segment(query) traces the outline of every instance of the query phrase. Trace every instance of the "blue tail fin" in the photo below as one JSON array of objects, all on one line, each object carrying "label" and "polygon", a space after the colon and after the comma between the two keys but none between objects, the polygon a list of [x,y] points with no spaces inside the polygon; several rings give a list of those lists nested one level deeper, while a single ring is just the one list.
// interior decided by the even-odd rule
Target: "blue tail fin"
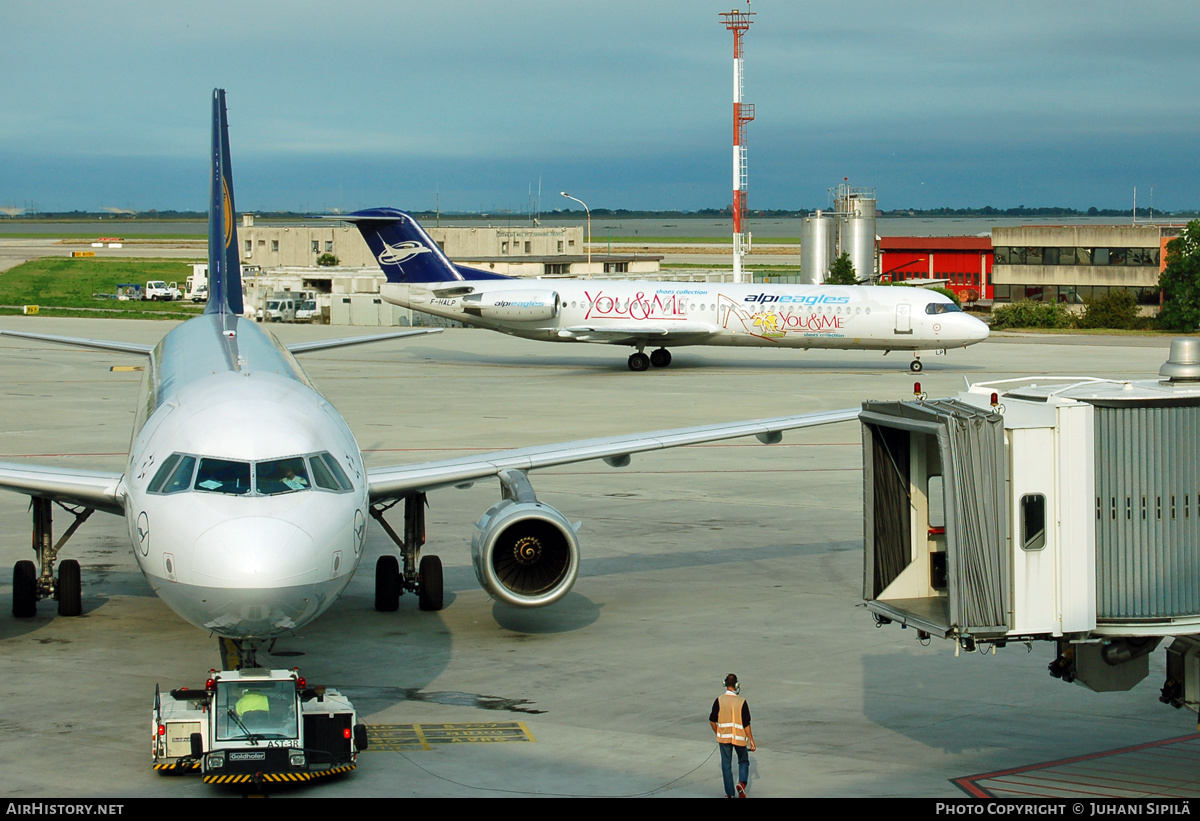
[{"label": "blue tail fin", "polygon": [[212,167],[209,224],[209,294],[205,313],[242,314],[243,308],[240,262],[236,224],[224,89],[215,89],[213,95],[212,148]]},{"label": "blue tail fin", "polygon": [[393,208],[375,208],[335,217],[356,225],[390,283],[420,283],[509,278],[498,274],[453,264],[445,255],[437,244],[410,214]]}]

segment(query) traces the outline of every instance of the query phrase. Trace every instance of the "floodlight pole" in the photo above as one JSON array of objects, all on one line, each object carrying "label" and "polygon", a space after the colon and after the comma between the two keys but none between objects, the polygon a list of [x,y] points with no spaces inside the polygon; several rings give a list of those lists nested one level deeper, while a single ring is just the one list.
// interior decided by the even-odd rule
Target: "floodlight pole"
[{"label": "floodlight pole", "polygon": [[591,255],[591,231],[590,210],[586,204],[581,200],[571,195],[564,191],[559,193],[564,197],[577,202],[584,207],[587,218],[587,272],[590,277],[591,274],[591,266],[592,262]]}]

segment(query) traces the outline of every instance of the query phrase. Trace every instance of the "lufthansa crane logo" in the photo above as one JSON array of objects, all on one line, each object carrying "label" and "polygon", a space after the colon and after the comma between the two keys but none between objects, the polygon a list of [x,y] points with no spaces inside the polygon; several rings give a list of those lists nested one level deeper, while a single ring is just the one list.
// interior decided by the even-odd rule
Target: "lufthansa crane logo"
[{"label": "lufthansa crane logo", "polygon": [[380,263],[395,264],[401,264],[420,254],[431,252],[428,247],[418,242],[411,241],[394,244],[385,244],[385,250],[380,253],[378,258]]},{"label": "lufthansa crane logo", "polygon": [[144,558],[148,553],[150,542],[150,533],[147,513],[143,511],[139,515],[136,524],[137,547]]}]

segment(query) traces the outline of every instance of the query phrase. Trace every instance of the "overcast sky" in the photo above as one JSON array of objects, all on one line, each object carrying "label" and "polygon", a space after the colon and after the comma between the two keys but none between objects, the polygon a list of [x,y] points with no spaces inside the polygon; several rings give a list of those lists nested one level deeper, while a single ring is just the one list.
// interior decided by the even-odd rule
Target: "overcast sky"
[{"label": "overcast sky", "polygon": [[[732,39],[717,14],[745,6],[744,0],[516,0],[209,2],[184,5],[143,0],[0,0],[0,50],[5,71],[0,106],[0,206],[95,210],[105,207],[205,210],[211,89],[227,88],[238,210],[347,210],[383,205],[416,209],[464,210],[523,209],[541,184],[543,212],[573,205],[557,195],[565,189],[595,207],[645,209],[724,207],[731,201]],[[748,130],[750,207],[796,209],[826,207],[827,189],[842,181],[877,189],[881,209],[997,206],[1131,207],[1135,185],[1140,208],[1170,209],[1200,209],[1200,4],[1195,0],[946,2],[757,0],[746,40],[745,99],[757,108]]]}]

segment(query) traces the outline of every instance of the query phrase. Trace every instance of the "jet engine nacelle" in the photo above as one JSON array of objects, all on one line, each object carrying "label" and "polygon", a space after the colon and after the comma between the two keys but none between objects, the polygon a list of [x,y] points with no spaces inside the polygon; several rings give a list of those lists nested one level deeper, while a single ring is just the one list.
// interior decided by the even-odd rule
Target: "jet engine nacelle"
[{"label": "jet engine nacelle", "polygon": [[577,531],[559,511],[540,502],[504,499],[486,511],[479,521],[472,542],[473,565],[480,584],[494,599],[511,606],[525,608],[549,605],[561,599],[571,589],[578,575],[579,551]]},{"label": "jet engine nacelle", "polygon": [[558,292],[546,290],[509,291],[485,293],[463,297],[463,307],[466,312],[486,319],[528,321],[540,321],[553,319],[559,314],[562,304]]}]

